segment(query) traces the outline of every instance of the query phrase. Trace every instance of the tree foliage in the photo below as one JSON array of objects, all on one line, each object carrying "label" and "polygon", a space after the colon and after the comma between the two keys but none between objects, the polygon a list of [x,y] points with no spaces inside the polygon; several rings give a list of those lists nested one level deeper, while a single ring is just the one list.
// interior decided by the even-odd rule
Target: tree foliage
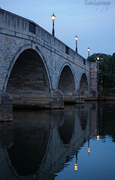
[{"label": "tree foliage", "polygon": [[101,84],[103,88],[103,90],[107,91],[111,89],[112,90],[113,88],[115,92],[115,52],[112,56],[110,55],[103,54],[99,53],[96,53],[98,54],[94,54],[87,59],[90,61],[96,61],[98,56],[99,58],[99,84]]}]

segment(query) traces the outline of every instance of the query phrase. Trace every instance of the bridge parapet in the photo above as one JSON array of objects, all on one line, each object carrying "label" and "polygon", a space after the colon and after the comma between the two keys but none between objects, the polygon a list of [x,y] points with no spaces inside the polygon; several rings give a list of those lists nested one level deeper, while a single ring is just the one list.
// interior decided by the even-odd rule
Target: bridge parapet
[{"label": "bridge parapet", "polygon": [[49,45],[51,50],[52,48],[52,51],[58,51],[57,53],[61,53],[62,57],[64,52],[64,58],[66,58],[68,60],[72,61],[77,64],[81,66],[86,69],[89,69],[89,62],[86,63],[86,60],[72,49],[66,45],[58,39],[54,37],[48,32],[44,29],[34,22],[32,21],[17,15],[7,11],[0,9],[0,33],[8,34],[12,36],[16,36],[22,38],[28,39],[34,42],[39,43],[47,46],[47,49]]}]

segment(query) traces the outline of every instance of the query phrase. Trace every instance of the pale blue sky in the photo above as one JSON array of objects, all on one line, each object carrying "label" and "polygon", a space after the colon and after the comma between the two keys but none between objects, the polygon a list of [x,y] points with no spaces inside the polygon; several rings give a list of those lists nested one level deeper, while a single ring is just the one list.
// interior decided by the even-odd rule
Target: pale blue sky
[{"label": "pale blue sky", "polygon": [[[52,31],[52,23],[51,16],[53,13],[56,15],[55,26],[55,36],[60,40],[69,46],[70,48],[75,49],[75,40],[74,38],[77,34],[78,38],[78,53],[87,59],[87,48],[90,47],[91,49],[91,54],[96,53],[104,53],[112,55],[115,51],[115,0],[59,0],[56,1],[52,0],[0,0],[0,6],[1,8],[9,11],[29,19],[33,21],[51,33]],[[108,5],[95,5],[94,2],[99,4],[102,2],[110,4]]]}]

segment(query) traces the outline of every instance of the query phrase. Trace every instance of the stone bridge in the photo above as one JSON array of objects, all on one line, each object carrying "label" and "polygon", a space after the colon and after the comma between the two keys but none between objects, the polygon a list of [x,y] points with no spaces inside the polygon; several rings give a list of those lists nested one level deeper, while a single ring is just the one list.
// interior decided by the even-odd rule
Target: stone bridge
[{"label": "stone bridge", "polygon": [[[97,115],[96,106],[94,109],[94,105],[86,106],[82,106],[78,108],[73,105],[71,109],[67,107],[63,110],[57,110],[41,112],[37,111],[32,113],[33,112],[22,111],[18,111],[14,112],[14,122],[8,125],[6,123],[0,124],[0,170],[0,179],[11,179],[13,180],[18,179],[23,180],[42,179],[48,179],[53,180],[55,175],[63,169],[72,158],[76,157],[75,164],[78,158],[79,161],[78,155],[79,149],[83,146],[84,142],[88,141],[90,136],[97,136],[96,132],[97,124],[96,126],[97,119]],[[74,163],[73,166],[74,169]]]},{"label": "stone bridge", "polygon": [[31,106],[49,108],[61,108],[64,106],[64,102],[72,102],[76,103],[81,95],[83,95],[85,99],[93,97],[91,95],[92,90],[97,95],[97,67],[96,63],[92,63],[85,59],[80,55],[66,45],[55,37],[53,36],[34,22],[4,10],[0,8],[0,98],[0,104],[6,103],[13,98],[13,102],[15,106]]}]

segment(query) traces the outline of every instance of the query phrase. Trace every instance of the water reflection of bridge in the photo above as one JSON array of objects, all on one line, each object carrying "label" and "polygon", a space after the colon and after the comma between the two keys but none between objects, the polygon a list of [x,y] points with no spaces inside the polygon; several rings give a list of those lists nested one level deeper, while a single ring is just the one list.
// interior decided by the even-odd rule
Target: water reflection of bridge
[{"label": "water reflection of bridge", "polygon": [[[82,106],[78,108],[76,107],[68,107],[63,110],[50,111],[42,112],[14,112],[14,120],[13,124],[7,125],[1,125],[0,144],[0,175],[0,179],[7,179],[9,178],[13,180],[16,179],[43,179],[48,180],[54,179],[55,174],[58,173],[73,156],[78,153],[79,149],[83,146],[84,142],[88,140],[91,130],[91,126],[93,130],[91,122],[91,117],[93,112],[97,112],[89,107]],[[95,119],[92,120],[95,121]]]}]

